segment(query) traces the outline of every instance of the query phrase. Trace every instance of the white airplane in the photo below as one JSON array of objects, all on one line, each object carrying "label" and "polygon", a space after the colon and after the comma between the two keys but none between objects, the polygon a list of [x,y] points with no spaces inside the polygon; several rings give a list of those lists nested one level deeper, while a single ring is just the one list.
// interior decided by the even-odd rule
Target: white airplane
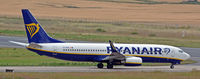
[{"label": "white airplane", "polygon": [[171,63],[171,64],[170,68],[173,69],[175,64],[180,64],[180,62],[186,60],[190,58],[190,55],[185,52],[179,48],[172,46],[165,45],[145,44],[116,44],[118,43],[113,44],[109,39],[109,43],[66,43],[62,41],[54,39],[49,36],[48,35],[41,26],[32,15],[29,11],[28,9],[22,9],[22,13],[25,25],[25,27],[28,39],[28,44],[24,43],[11,41],[12,43],[16,43],[16,44],[25,46],[28,50],[35,52],[40,55],[44,55],[55,58],[64,60],[77,61],[98,62],[97,66],[98,68],[102,68],[105,66],[101,63],[107,63],[107,67],[108,69],[112,69],[114,64],[115,65],[136,66],[141,66],[142,63],[150,63],[148,62],[155,63]]}]

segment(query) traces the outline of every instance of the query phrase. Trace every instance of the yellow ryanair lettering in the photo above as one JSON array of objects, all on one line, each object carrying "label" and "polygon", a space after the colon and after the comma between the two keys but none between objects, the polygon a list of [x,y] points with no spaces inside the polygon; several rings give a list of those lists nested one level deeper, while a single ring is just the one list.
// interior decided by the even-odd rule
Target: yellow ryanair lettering
[{"label": "yellow ryanair lettering", "polygon": [[40,29],[39,24],[33,23],[29,24],[26,24],[26,27],[31,37],[32,38],[39,30]]}]

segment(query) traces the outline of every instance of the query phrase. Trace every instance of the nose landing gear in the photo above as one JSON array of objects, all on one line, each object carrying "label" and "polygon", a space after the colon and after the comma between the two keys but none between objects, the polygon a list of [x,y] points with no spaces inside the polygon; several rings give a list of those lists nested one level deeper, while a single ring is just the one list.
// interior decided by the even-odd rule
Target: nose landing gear
[{"label": "nose landing gear", "polygon": [[172,63],[170,67],[172,69],[174,69],[174,65]]},{"label": "nose landing gear", "polygon": [[171,63],[170,68],[173,69],[174,69],[174,67],[175,63]]}]

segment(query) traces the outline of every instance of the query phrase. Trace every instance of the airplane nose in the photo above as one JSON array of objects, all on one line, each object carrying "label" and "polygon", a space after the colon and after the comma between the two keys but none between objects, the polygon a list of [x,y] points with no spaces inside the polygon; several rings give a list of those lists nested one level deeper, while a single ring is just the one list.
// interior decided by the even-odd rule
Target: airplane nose
[{"label": "airplane nose", "polygon": [[185,53],[186,57],[185,55],[185,60],[189,59],[191,56],[187,53]]}]

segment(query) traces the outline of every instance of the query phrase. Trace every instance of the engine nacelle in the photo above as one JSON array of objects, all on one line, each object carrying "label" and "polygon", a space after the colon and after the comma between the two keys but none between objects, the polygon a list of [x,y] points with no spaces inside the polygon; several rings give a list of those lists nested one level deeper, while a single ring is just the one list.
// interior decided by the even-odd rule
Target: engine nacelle
[{"label": "engine nacelle", "polygon": [[142,59],[139,57],[128,57],[127,59],[126,57],[125,64],[123,65],[128,66],[141,66],[142,62]]}]

